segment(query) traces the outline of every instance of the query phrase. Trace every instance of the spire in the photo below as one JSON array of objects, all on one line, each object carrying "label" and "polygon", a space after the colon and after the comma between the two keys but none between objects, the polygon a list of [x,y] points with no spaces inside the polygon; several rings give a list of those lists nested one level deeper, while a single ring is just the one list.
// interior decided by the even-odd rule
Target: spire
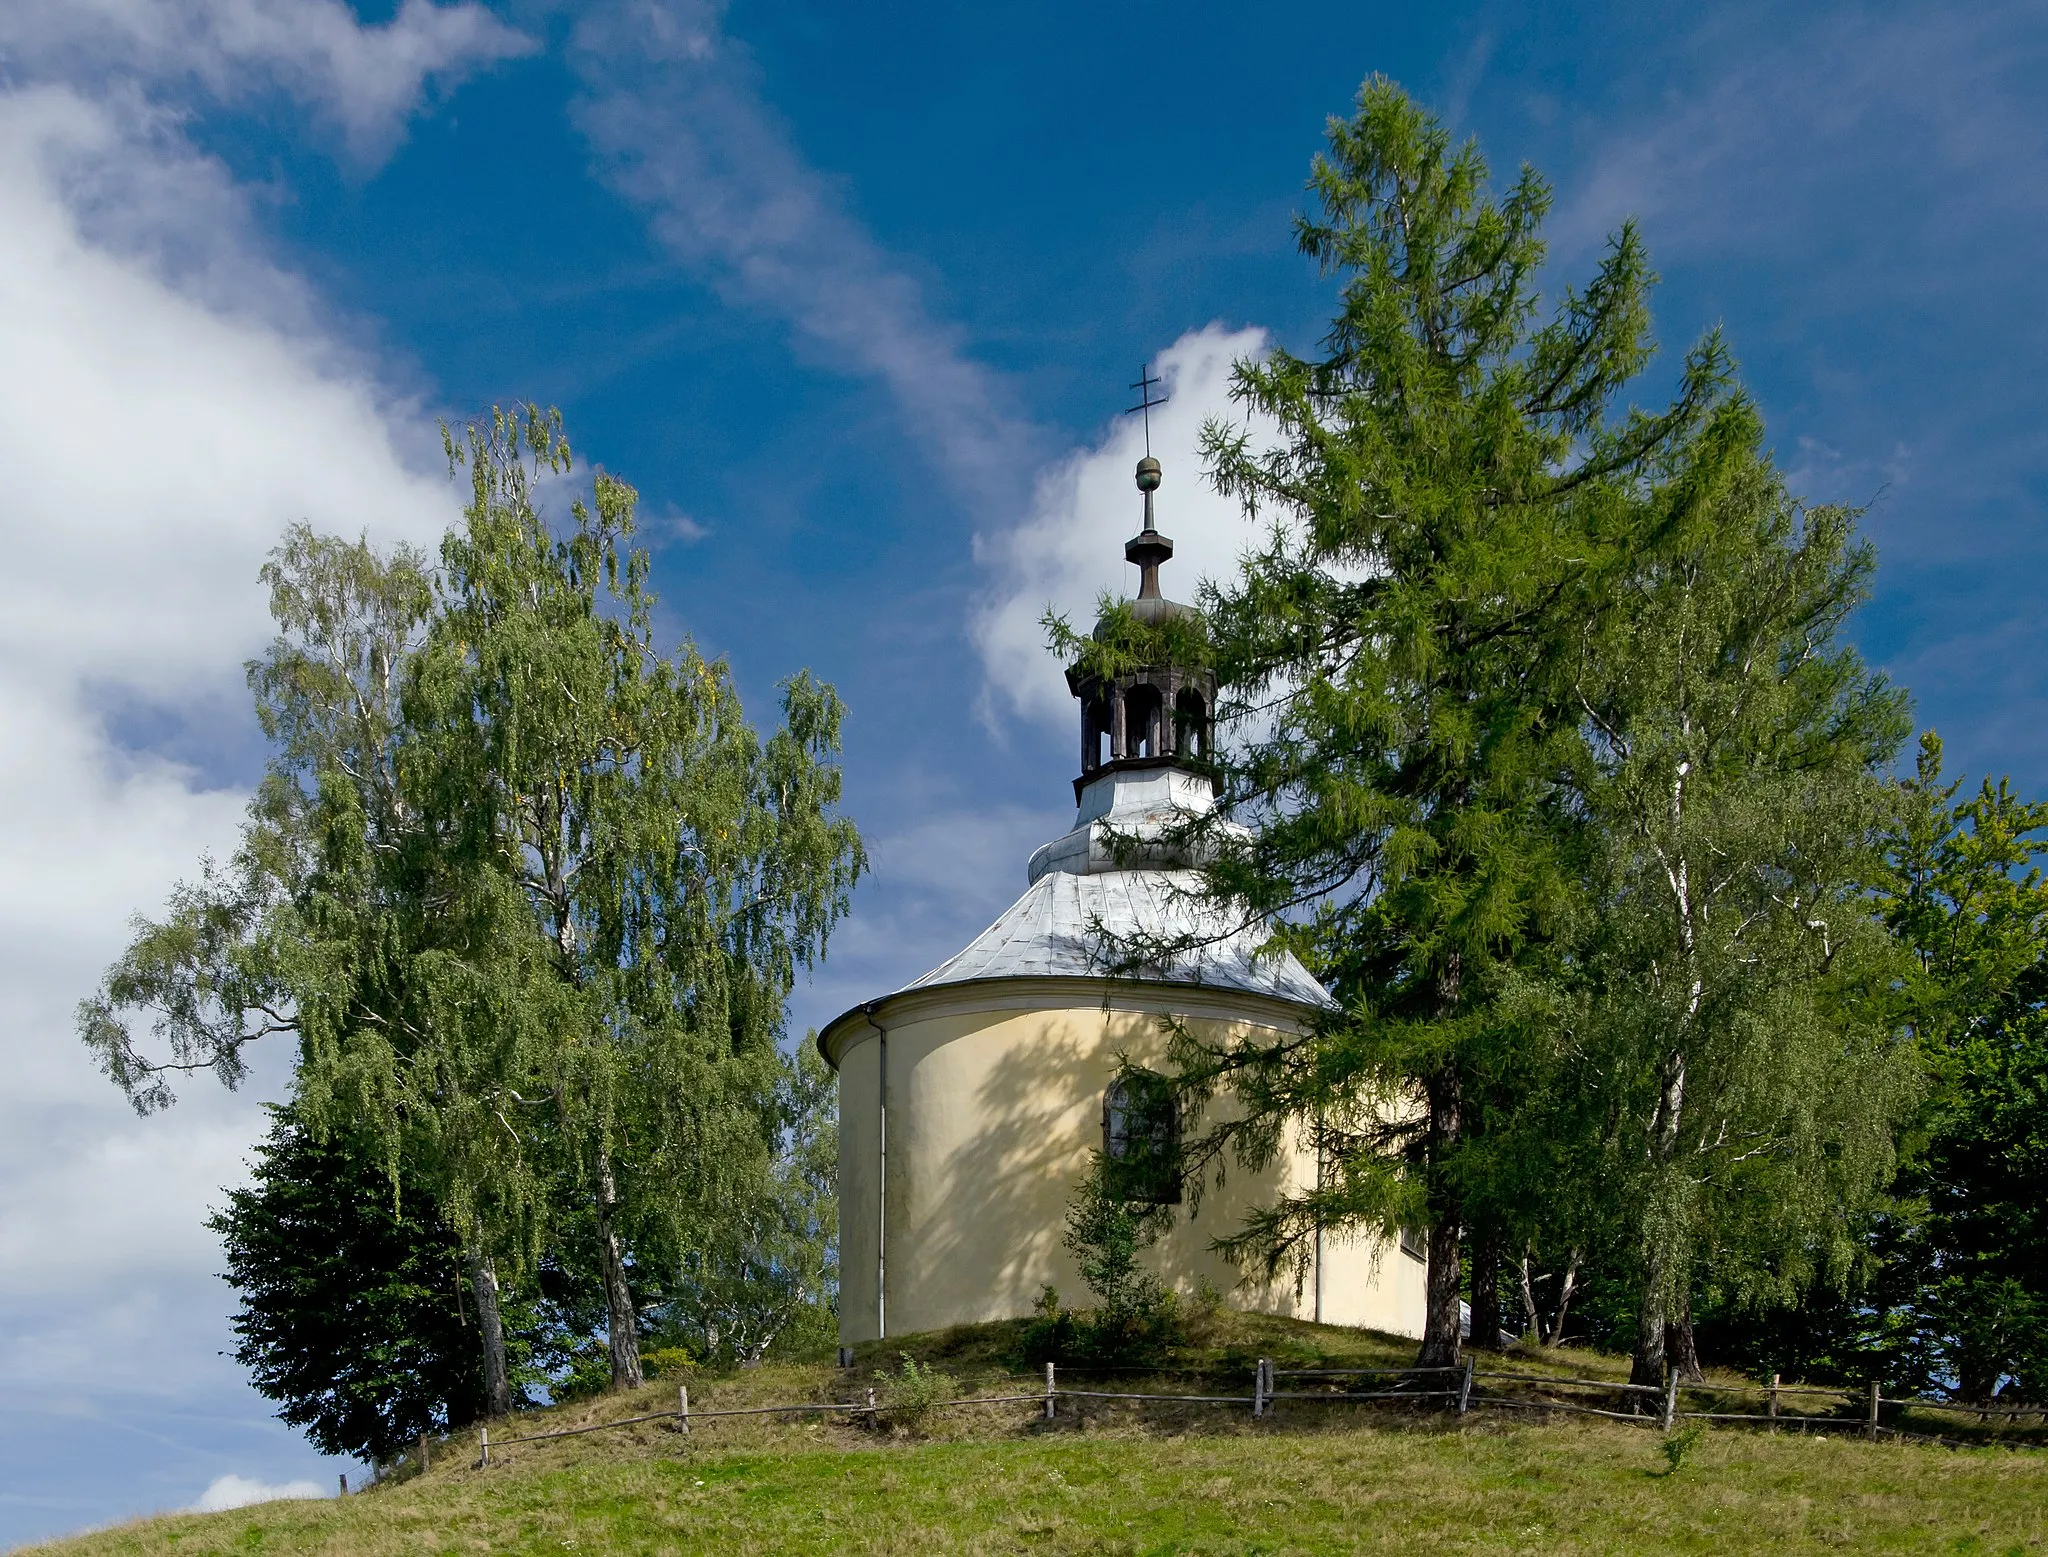
[{"label": "spire", "polygon": [[1163,606],[1139,611],[1147,617],[1165,609],[1158,578],[1158,567],[1173,555],[1173,541],[1156,529],[1153,495],[1162,482],[1162,465],[1151,453],[1149,439],[1149,412],[1153,407],[1165,404],[1168,397],[1153,398],[1150,391],[1162,382],[1141,366],[1141,378],[1131,386],[1142,391],[1139,404],[1128,409],[1126,414],[1143,414],[1146,452],[1136,465],[1135,482],[1143,497],[1143,526],[1140,534],[1125,544],[1126,559],[1142,570],[1138,601],[1161,601]]}]

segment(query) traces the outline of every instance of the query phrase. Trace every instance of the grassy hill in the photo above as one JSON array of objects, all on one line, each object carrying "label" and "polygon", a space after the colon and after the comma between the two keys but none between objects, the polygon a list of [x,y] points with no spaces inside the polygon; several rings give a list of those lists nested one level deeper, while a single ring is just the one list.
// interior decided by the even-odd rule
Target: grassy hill
[{"label": "grassy hill", "polygon": [[[2048,1452],[1862,1440],[1853,1426],[1805,1433],[1714,1430],[1672,1470],[1654,1429],[1582,1418],[1282,1403],[1273,1420],[1254,1423],[1242,1409],[1062,1401],[1060,1421],[1048,1427],[1030,1405],[967,1406],[936,1413],[919,1431],[872,1431],[834,1419],[698,1419],[687,1438],[663,1421],[494,1450],[489,1470],[478,1470],[473,1436],[436,1447],[428,1470],[409,1463],[379,1487],[344,1500],[279,1503],[214,1515],[167,1515],[31,1550],[66,1557],[167,1552],[186,1554],[595,1553],[1560,1551],[1565,1552],[2048,1552]],[[988,1325],[871,1349],[854,1370],[784,1365],[687,1379],[693,1409],[860,1397],[877,1369],[904,1350],[947,1371],[963,1394],[1006,1395],[1030,1384],[1005,1370],[1014,1328]],[[1226,1312],[1173,1364],[1192,1371],[1088,1382],[1102,1387],[1245,1393],[1258,1355],[1292,1366],[1403,1366],[1411,1342]],[[674,1407],[676,1380],[605,1398],[519,1418],[516,1433],[599,1423]],[[1615,1380],[1613,1358],[1547,1353],[1510,1356],[1506,1368]]]}]

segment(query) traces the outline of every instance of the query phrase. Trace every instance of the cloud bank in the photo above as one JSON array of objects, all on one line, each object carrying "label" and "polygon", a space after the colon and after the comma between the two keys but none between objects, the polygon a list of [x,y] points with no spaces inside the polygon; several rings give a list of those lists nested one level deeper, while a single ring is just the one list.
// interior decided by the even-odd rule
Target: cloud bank
[{"label": "cloud bank", "polygon": [[[0,377],[0,467],[9,472],[0,530],[0,827],[0,1142],[0,1374],[10,1458],[52,1462],[39,1507],[106,1518],[108,1483],[129,1484],[124,1455],[198,1455],[187,1418],[203,1409],[263,1415],[220,1351],[227,1343],[218,1246],[203,1221],[263,1126],[257,1096],[277,1087],[287,1055],[268,1056],[249,1095],[229,1095],[202,1079],[169,1115],[138,1121],[77,1043],[71,1013],[124,942],[130,914],[157,911],[173,881],[231,847],[259,753],[241,670],[271,630],[256,569],[288,523],[430,543],[458,511],[453,489],[421,459],[432,430],[321,324],[318,301],[300,280],[265,257],[231,177],[135,93],[93,94],[49,82],[0,94],[0,339],[8,343],[8,372]],[[296,1460],[306,1452],[269,1427],[263,1449]]]}]

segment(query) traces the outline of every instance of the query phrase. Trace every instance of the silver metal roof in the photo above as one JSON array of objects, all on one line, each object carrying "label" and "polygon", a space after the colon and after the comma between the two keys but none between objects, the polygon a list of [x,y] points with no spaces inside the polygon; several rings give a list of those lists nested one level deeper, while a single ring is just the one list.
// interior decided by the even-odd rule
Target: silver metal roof
[{"label": "silver metal roof", "polygon": [[[968,947],[898,993],[975,980],[1056,976],[1120,976],[1245,992],[1305,1006],[1328,1006],[1331,998],[1291,953],[1257,955],[1264,936],[1259,929],[1232,929],[1230,920],[1196,895],[1202,880],[1196,872],[1160,870],[1098,870],[1083,874],[1053,868],[1033,882],[1023,895]],[[1118,939],[1144,935],[1161,939],[1191,933],[1216,938],[1184,957],[1134,970],[1117,968]]]}]

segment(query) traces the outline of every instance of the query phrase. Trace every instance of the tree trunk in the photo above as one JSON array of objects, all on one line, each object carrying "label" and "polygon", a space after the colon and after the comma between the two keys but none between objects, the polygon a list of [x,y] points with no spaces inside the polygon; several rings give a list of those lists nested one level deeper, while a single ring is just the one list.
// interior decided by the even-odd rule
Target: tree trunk
[{"label": "tree trunk", "polygon": [[1461,1232],[1454,1207],[1439,1207],[1439,1214],[1445,1218],[1428,1228],[1425,1321],[1424,1337],[1414,1365],[1419,1368],[1450,1367],[1459,1363],[1461,1339],[1461,1300],[1460,1296]]},{"label": "tree trunk", "polygon": [[1582,1251],[1575,1248],[1571,1251],[1567,1267],[1561,1278],[1553,1319],[1548,1335],[1544,1339],[1544,1344],[1554,1348],[1562,1344],[1567,1313],[1571,1302],[1577,1293]]},{"label": "tree trunk", "polygon": [[608,1313],[608,1338],[613,1389],[636,1389],[643,1381],[637,1334],[637,1316],[616,1227],[617,1189],[609,1151],[600,1145],[597,1158],[598,1190],[595,1207],[603,1281]]},{"label": "tree trunk", "polygon": [[1473,1232],[1471,1279],[1471,1339],[1474,1347],[1499,1351],[1502,1320],[1499,1277],[1502,1260],[1500,1242],[1493,1222],[1476,1223]]},{"label": "tree trunk", "polygon": [[1460,1314],[1462,1197],[1450,1180],[1447,1161],[1460,1133],[1461,1088],[1455,1067],[1447,1065],[1431,1076],[1425,1086],[1428,1108],[1426,1172],[1429,1176],[1429,1209],[1432,1219],[1427,1238],[1426,1300],[1424,1333],[1416,1367],[1450,1367],[1458,1363],[1460,1352]]},{"label": "tree trunk", "polygon": [[1666,1339],[1670,1287],[1666,1256],[1663,1251],[1652,1248],[1644,1268],[1639,1301],[1638,1330],[1630,1377],[1632,1384],[1661,1387],[1665,1382],[1667,1364]]},{"label": "tree trunk", "polygon": [[491,1419],[510,1415],[512,1402],[499,1297],[499,1288],[493,1264],[479,1249],[473,1247],[465,1252],[472,1292],[478,1315],[484,1382],[483,1414]]},{"label": "tree trunk", "polygon": [[1697,1351],[1690,1308],[1689,1289],[1681,1289],[1675,1301],[1673,1314],[1666,1326],[1666,1346],[1667,1360],[1682,1382],[1702,1383],[1704,1378]]}]

